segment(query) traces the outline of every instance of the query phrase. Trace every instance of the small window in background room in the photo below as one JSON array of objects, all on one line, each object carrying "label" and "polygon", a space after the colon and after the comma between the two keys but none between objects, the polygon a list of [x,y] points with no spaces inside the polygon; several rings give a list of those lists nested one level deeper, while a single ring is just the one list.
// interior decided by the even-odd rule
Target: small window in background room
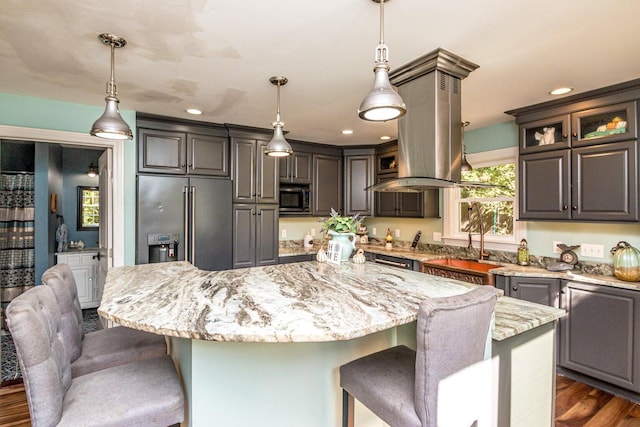
[{"label": "small window in background room", "polygon": [[496,244],[490,246],[495,249],[512,249],[512,245],[518,245],[523,236],[524,228],[522,224],[515,221],[517,214],[517,182],[516,171],[517,149],[503,149],[466,156],[473,167],[472,171],[462,173],[462,181],[490,183],[496,186],[491,188],[463,188],[449,189],[445,191],[445,208],[447,212],[444,217],[445,239],[449,239],[449,243],[464,245],[468,244],[468,235],[470,227],[474,242],[478,240],[478,235],[480,231],[477,209],[468,210],[472,203],[477,202],[482,213],[482,222],[485,233],[485,242]]},{"label": "small window in background room", "polygon": [[78,186],[78,202],[77,229],[85,231],[97,230],[99,227],[99,189],[96,187],[92,187]]}]

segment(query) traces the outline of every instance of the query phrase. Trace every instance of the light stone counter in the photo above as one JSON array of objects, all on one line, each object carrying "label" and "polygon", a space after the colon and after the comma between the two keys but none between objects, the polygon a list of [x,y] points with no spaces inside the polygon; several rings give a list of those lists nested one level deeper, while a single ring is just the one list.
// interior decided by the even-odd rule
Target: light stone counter
[{"label": "light stone counter", "polygon": [[[169,336],[218,341],[249,342],[315,342],[349,340],[416,321],[418,304],[427,297],[445,297],[467,292],[473,285],[455,280],[369,263],[362,264],[346,263],[338,265],[314,261],[265,267],[210,272],[200,270],[186,262],[178,262],[119,267],[109,271],[102,301],[98,311],[100,315],[121,325]],[[565,311],[508,298],[501,298],[496,310],[496,326],[492,339],[501,340],[563,317]]]}]

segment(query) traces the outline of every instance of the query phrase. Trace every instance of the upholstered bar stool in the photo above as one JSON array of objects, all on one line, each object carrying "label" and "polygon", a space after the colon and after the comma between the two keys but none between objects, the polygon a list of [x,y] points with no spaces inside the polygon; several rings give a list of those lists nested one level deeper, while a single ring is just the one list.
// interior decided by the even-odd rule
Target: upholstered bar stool
[{"label": "upholstered bar stool", "polygon": [[101,370],[72,378],[70,361],[63,340],[63,324],[62,315],[52,289],[47,286],[36,286],[13,300],[7,308],[7,322],[14,342],[24,381],[31,419],[32,426],[167,426],[182,422],[184,418],[184,397],[174,363],[168,355],[143,360]]},{"label": "upholstered bar stool", "polygon": [[496,289],[489,286],[481,286],[465,294],[452,297],[428,299],[420,304],[417,325],[417,352],[405,346],[398,346],[363,357],[340,367],[340,383],[343,390],[343,427],[354,426],[354,397],[385,422],[394,427],[429,427],[488,426],[491,421],[491,408],[480,408],[483,413],[481,417],[464,411],[469,411],[463,398],[456,399],[453,411],[459,412],[452,417],[462,421],[443,421],[445,415],[439,395],[450,379],[467,370],[471,376],[463,378],[461,390],[479,386],[485,390],[485,398],[491,394],[491,374],[485,375],[480,380],[476,369],[488,369],[481,368],[485,355],[486,344],[497,297]]},{"label": "upholstered bar stool", "polygon": [[42,277],[43,284],[51,288],[55,296],[62,314],[62,341],[70,359],[72,376],[75,377],[99,370],[149,358],[153,358],[167,354],[166,338],[163,336],[120,326],[100,330],[86,334],[84,333],[81,307],[78,297],[76,283],[71,270],[67,264],[58,264],[46,270]]}]

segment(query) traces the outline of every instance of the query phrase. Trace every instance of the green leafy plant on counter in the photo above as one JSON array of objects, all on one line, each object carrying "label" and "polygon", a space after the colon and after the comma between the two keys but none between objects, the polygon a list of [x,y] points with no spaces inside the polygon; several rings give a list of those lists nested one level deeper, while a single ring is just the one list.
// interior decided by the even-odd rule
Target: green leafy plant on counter
[{"label": "green leafy plant on counter", "polygon": [[331,208],[331,215],[328,219],[322,218],[318,221],[322,223],[321,232],[330,231],[334,231],[340,233],[349,233],[347,232],[355,233],[357,228],[365,218],[358,213],[352,216],[341,216],[335,209]]}]

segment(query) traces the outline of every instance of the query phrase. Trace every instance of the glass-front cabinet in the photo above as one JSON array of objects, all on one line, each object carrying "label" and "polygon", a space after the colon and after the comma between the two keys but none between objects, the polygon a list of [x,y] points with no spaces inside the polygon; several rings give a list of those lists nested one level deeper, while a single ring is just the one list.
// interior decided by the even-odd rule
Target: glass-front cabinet
[{"label": "glass-front cabinet", "polygon": [[567,148],[569,148],[570,116],[567,114],[527,123],[520,126],[520,153],[522,154]]},{"label": "glass-front cabinet", "polygon": [[633,139],[637,137],[636,122],[636,101],[601,107],[578,112],[572,114],[572,146],[581,146],[599,144],[628,139]]}]

